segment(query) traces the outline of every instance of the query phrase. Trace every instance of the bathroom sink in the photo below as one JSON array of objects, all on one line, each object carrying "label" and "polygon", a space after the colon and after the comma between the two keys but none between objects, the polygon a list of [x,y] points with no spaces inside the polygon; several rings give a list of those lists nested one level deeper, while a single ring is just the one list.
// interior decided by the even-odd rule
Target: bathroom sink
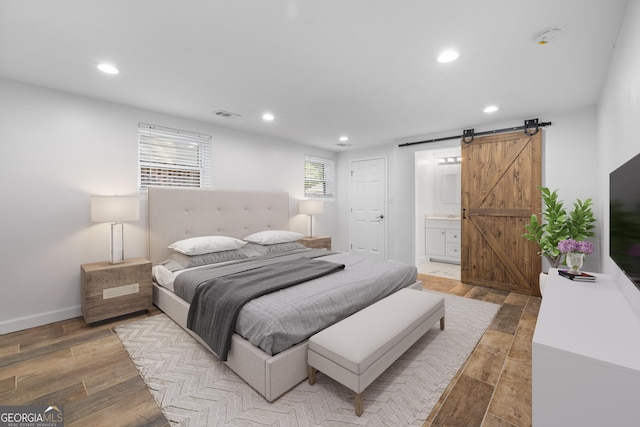
[{"label": "bathroom sink", "polygon": [[460,216],[455,214],[426,214],[424,219],[441,220],[460,220]]}]

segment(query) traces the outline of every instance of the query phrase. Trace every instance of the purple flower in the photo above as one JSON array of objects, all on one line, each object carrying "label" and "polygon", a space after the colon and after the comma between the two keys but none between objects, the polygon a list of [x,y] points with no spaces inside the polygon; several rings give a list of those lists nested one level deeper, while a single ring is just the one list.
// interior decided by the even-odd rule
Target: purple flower
[{"label": "purple flower", "polygon": [[575,240],[571,239],[568,239],[561,241],[558,243],[558,247],[561,252],[564,253],[574,252],[577,246],[577,242]]},{"label": "purple flower", "polygon": [[578,241],[577,244],[576,252],[578,252],[586,254],[592,254],[594,251],[594,246],[591,242],[585,241]]},{"label": "purple flower", "polygon": [[577,241],[573,239],[566,239],[558,243],[559,250],[563,253],[577,252],[579,253],[590,254],[594,252],[594,246],[591,242],[585,241]]}]

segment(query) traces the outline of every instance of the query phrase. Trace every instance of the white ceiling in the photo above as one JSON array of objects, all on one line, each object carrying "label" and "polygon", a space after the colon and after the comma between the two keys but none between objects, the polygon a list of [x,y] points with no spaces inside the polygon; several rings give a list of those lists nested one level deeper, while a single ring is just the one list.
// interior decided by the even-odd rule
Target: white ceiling
[{"label": "white ceiling", "polygon": [[[543,114],[596,104],[628,1],[618,0],[298,0],[0,0],[0,76],[64,91],[289,140],[338,151],[338,136],[348,135],[353,149],[393,142],[440,131],[457,130],[509,120],[522,120]],[[563,29],[558,40],[543,46],[534,43],[536,34],[555,26]],[[434,58],[445,48],[456,48],[461,54],[457,61],[440,65]],[[123,71],[117,76],[107,76],[94,68],[100,61],[111,61]],[[241,118],[225,119],[211,113],[219,108],[239,114]],[[490,103],[499,106],[500,111],[488,115],[481,110]],[[268,124],[260,118],[263,112],[271,111],[277,118]]]}]

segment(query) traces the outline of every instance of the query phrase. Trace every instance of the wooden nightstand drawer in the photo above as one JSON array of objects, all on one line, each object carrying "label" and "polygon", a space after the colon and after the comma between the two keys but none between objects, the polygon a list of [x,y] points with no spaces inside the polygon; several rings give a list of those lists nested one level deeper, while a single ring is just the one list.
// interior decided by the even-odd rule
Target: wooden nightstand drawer
[{"label": "wooden nightstand drawer", "polygon": [[112,264],[104,262],[85,264],[81,265],[81,292],[82,312],[86,322],[91,323],[118,316],[148,309],[152,306],[152,295],[151,262],[142,258],[126,259],[121,264]]},{"label": "wooden nightstand drawer", "polygon": [[331,237],[305,237],[297,241],[300,243],[309,248],[316,249],[322,249],[331,250]]}]

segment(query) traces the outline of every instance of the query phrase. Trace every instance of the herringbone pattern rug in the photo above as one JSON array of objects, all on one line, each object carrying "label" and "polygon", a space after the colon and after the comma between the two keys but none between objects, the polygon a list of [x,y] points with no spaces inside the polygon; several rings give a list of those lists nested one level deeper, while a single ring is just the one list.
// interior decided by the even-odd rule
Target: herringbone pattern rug
[{"label": "herringbone pattern rug", "polygon": [[440,331],[438,324],[433,328],[366,389],[364,396],[364,413],[360,418],[354,415],[353,392],[320,373],[316,385],[310,386],[306,380],[273,403],[268,402],[194,339],[164,314],[117,327],[116,332],[168,420],[173,426],[333,426],[356,425],[379,426],[405,426],[422,425],[448,384],[468,357],[500,307],[495,304],[443,294],[446,300],[446,330]]}]

